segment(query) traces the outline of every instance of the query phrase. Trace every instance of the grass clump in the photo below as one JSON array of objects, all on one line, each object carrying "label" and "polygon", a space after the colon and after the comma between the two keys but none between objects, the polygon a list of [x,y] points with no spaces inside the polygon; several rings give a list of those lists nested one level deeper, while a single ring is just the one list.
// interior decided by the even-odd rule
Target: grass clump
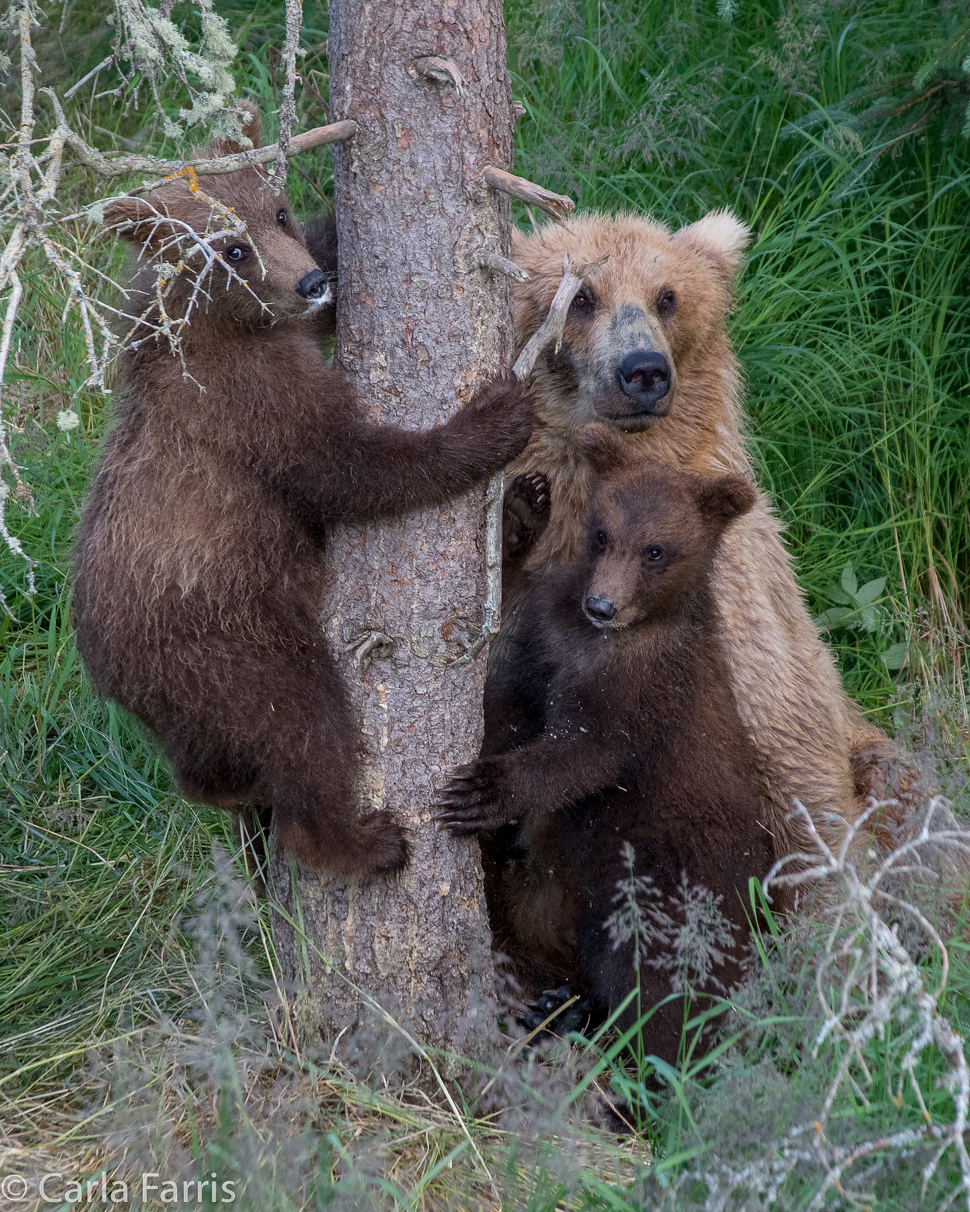
[{"label": "grass clump", "polygon": [[[937,1041],[912,1054],[915,1027],[943,976],[941,951],[905,912],[883,918],[913,965],[909,967],[866,915],[766,938],[749,988],[719,1006],[723,1044],[705,1060],[689,1050],[678,1070],[631,1064],[612,1035],[510,1060],[497,1040],[490,1073],[470,1072],[452,1107],[407,1076],[413,1049],[379,1009],[355,1038],[308,1049],[286,1012],[265,911],[239,885],[240,849],[230,819],[182,802],[150,737],[91,693],[79,664],[68,621],[70,536],[106,421],[106,398],[87,390],[84,339],[36,265],[26,285],[3,399],[4,421],[35,506],[10,498],[6,519],[35,563],[36,594],[26,594],[23,561],[3,555],[0,580],[10,611],[0,615],[0,1101],[0,1170],[132,1177],[140,1166],[194,1182],[246,1172],[235,1203],[265,1211],[328,1207],[578,1209],[821,1207],[932,1208],[944,1204],[961,1179],[954,1145],[923,1184],[928,1147],[920,1140],[863,1154],[825,1194],[831,1152],[930,1127],[944,1137],[959,1114],[951,1063]],[[970,456],[965,394],[970,375],[970,176],[966,142],[942,105],[914,139],[872,159],[877,127],[841,135],[840,108],[861,90],[918,72],[926,46],[957,33],[962,14],[906,0],[845,6],[745,4],[509,0],[508,16],[514,91],[527,110],[517,129],[517,170],[592,207],[640,209],[677,226],[727,204],[756,230],[732,328],[747,383],[751,441],[761,480],[774,496],[809,604],[827,627],[849,690],[873,718],[931,756],[958,815],[967,796],[966,615],[970,565]],[[218,6],[241,43],[236,82],[269,113],[281,83],[282,5]],[[100,6],[74,1],[61,35],[54,20],[38,41],[48,84],[68,85],[103,59],[113,37]],[[933,1011],[963,1034],[969,1029],[970,971],[962,935],[939,906],[920,900],[916,907],[947,942],[948,970]],[[327,121],[324,6],[306,5],[299,125]],[[140,113],[83,90],[72,103],[106,146],[156,138]],[[290,167],[290,192],[306,216],[319,212],[332,184],[326,155]],[[119,256],[95,229],[74,232],[108,280],[120,278]],[[871,1018],[895,962],[910,982],[881,1024]],[[844,975],[879,938],[876,985]],[[793,1170],[771,1170],[774,1154],[805,1151]],[[842,1029],[817,1037],[846,992]],[[824,963],[850,940],[857,920],[865,922],[838,969]],[[80,428],[61,432],[57,413],[77,410]],[[618,1138],[611,1100],[634,1129]],[[177,115],[176,91],[160,98]]]}]

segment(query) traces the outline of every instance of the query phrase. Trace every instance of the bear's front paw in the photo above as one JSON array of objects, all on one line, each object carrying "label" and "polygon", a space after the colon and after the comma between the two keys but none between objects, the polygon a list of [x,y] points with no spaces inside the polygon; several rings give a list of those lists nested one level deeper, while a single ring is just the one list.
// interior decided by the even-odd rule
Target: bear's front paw
[{"label": "bear's front paw", "polygon": [[534,417],[533,404],[515,375],[508,371],[503,371],[478,390],[470,402],[453,418],[463,429],[470,424],[478,434],[484,429],[483,437],[488,445],[494,448],[504,464],[520,453],[527,443],[531,435]]},{"label": "bear's front paw", "polygon": [[550,510],[550,488],[548,479],[539,471],[518,476],[511,482],[505,494],[503,516],[503,543],[506,555],[520,555],[539,538],[548,523]]},{"label": "bear's front paw", "polygon": [[437,806],[440,810],[434,819],[456,836],[469,835],[510,823],[515,818],[514,812],[507,807],[502,790],[502,760],[486,758],[455,769],[451,778],[438,797]]}]

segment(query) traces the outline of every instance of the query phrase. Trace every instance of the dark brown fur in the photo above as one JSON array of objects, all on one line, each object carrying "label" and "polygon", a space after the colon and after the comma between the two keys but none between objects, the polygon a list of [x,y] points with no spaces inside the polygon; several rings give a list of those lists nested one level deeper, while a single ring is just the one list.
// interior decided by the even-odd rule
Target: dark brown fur
[{"label": "dark brown fur", "polygon": [[[603,1010],[615,1009],[635,985],[632,942],[613,948],[604,923],[614,909],[618,883],[627,873],[620,846],[633,845],[636,875],[651,878],[667,912],[683,878],[721,898],[720,909],[735,931],[735,946],[714,974],[725,987],[736,981],[749,932],[748,878],[765,876],[773,859],[757,758],[740,721],[722,656],[709,576],[724,529],[755,504],[756,491],[744,477],[700,478],[631,459],[618,439],[598,425],[593,461],[614,466],[596,489],[586,553],[532,582],[520,603],[515,653],[487,685],[485,742],[480,760],[457,771],[442,798],[441,820],[456,834],[501,829],[518,834],[507,862],[488,871],[490,905],[497,943],[539,987],[572,980]],[[643,1030],[645,1050],[675,1060],[684,1007],[675,1000],[652,1017]],[[647,964],[639,972],[643,1010],[672,993],[670,972]],[[612,620],[596,624],[589,613],[599,598],[617,610]],[[637,1014],[632,1006],[621,1021],[627,1026]]]},{"label": "dark brown fur", "polygon": [[[74,611],[80,649],[98,690],[135,714],[158,736],[188,796],[220,807],[269,806],[282,844],[306,862],[351,876],[398,868],[408,857],[403,830],[387,813],[357,819],[357,728],[319,621],[326,571],[326,534],[330,523],[371,520],[443,502],[489,476],[523,448],[531,429],[531,406],[512,377],[503,376],[484,388],[446,424],[424,433],[367,424],[351,389],[322,357],[315,337],[322,315],[295,288],[315,267],[284,197],[271,192],[254,169],[202,180],[203,190],[245,219],[247,233],[223,240],[224,256],[233,244],[257,249],[235,268],[249,290],[216,267],[204,302],[182,334],[186,376],[178,359],[143,323],[123,357],[124,394],[87,498],[76,549]],[[157,260],[177,257],[170,240],[177,221],[203,232],[212,208],[179,183],[146,198],[123,198],[106,207],[105,222]],[[153,267],[142,270],[130,308],[138,314],[149,304]],[[190,283],[179,278],[166,299],[169,315],[184,314]],[[235,149],[220,143],[213,154]]]}]

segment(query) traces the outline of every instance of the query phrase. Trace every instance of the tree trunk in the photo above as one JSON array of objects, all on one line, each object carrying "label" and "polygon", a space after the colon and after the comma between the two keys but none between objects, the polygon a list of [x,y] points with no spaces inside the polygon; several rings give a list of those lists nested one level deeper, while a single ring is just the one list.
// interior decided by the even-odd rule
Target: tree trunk
[{"label": "tree trunk", "polygon": [[[453,765],[473,759],[480,744],[485,656],[468,665],[450,664],[483,621],[485,485],[444,508],[410,515],[380,526],[339,528],[330,549],[333,576],[323,620],[350,689],[363,734],[361,798],[366,807],[392,810],[408,827],[414,854],[404,874],[391,880],[342,882],[302,869],[291,878],[289,861],[275,857],[276,894],[305,931],[307,942],[278,918],[278,944],[289,974],[310,984],[309,1021],[331,1040],[361,1017],[358,988],[397,1008],[412,1031],[433,1047],[467,1052],[469,1023],[492,1003],[492,961],[477,842],[452,839],[431,824],[431,798]],[[439,6],[416,0],[370,5],[332,0],[328,43],[332,118],[356,120],[360,133],[333,153],[339,239],[338,362],[354,382],[369,418],[421,429],[442,422],[511,356],[512,330],[507,279],[478,268],[482,249],[509,254],[509,201],[483,184],[486,166],[510,167],[513,124],[501,0],[460,0]],[[458,69],[461,79],[451,82],[442,58]]]}]

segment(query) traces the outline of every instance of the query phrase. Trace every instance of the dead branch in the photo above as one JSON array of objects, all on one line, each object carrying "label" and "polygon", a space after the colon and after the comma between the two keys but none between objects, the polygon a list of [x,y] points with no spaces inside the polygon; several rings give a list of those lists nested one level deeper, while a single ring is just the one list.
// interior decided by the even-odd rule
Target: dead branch
[{"label": "dead branch", "polygon": [[84,86],[87,82],[112,65],[115,61],[115,55],[113,53],[109,55],[64,93],[65,100],[69,99]]},{"label": "dead branch", "polygon": [[576,204],[572,199],[566,196],[556,194],[524,178],[519,177],[489,165],[485,171],[484,176],[486,183],[492,188],[500,191],[520,200],[530,207],[536,207],[559,221],[563,221],[576,210]]},{"label": "dead branch", "polygon": [[[464,664],[474,660],[489,642],[498,634],[501,614],[502,554],[502,530],[504,495],[504,472],[498,472],[489,482],[486,493],[486,533],[485,548],[486,570],[486,592],[483,608],[483,624],[481,632],[454,664]],[[559,349],[569,308],[582,283],[582,278],[571,273],[568,256],[564,259],[562,280],[553,299],[545,321],[524,347],[513,367],[516,377],[524,384],[531,375],[539,354],[551,341]]]},{"label": "dead branch", "polygon": [[[96,171],[102,177],[109,178],[130,173],[142,173],[162,178],[183,174],[190,168],[199,176],[227,174],[246,167],[268,164],[280,155],[280,143],[274,143],[266,146],[211,159],[170,160],[139,154],[110,157],[92,148],[71,130],[65,133],[67,145],[77,158],[77,162]],[[357,124],[350,120],[344,120],[295,135],[289,140],[288,154],[292,156],[325,145],[353,138],[357,132]]]},{"label": "dead branch", "polygon": [[279,192],[285,187],[288,159],[291,153],[292,130],[296,114],[295,107],[296,63],[302,20],[302,0],[286,0],[286,31],[284,52],[285,78],[279,114],[279,152],[274,162],[270,180],[271,187]]},{"label": "dead branch", "polygon": [[560,348],[570,305],[581,287],[584,279],[571,272],[568,255],[564,259],[562,280],[553,299],[545,321],[524,347],[512,368],[518,379],[524,383],[532,374],[538,355],[549,343],[554,341],[557,353]]}]

